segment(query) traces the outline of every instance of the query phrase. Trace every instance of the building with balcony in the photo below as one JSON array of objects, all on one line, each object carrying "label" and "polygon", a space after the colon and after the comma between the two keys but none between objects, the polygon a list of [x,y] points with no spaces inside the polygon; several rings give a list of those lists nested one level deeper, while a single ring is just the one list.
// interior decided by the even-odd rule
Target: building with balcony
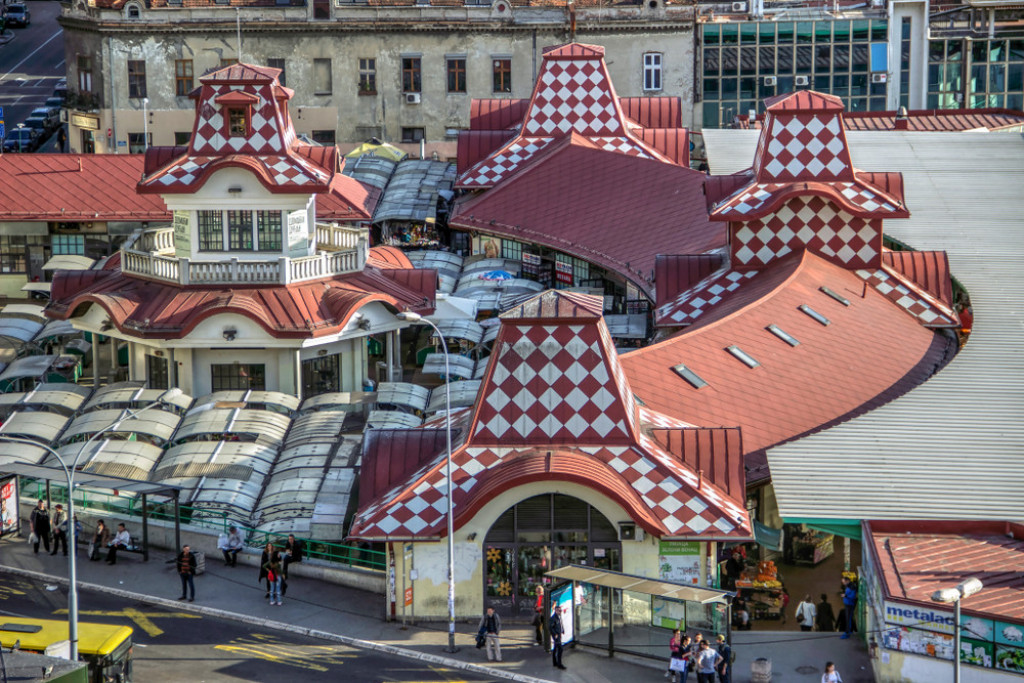
[{"label": "building with balcony", "polygon": [[321,144],[340,144],[344,151],[374,136],[418,154],[422,140],[426,154],[454,159],[458,129],[467,127],[470,98],[523,98],[531,91],[544,47],[574,38],[601,44],[614,56],[610,68],[624,95],[665,94],[693,100],[693,8],[688,4],[662,0],[632,0],[612,5],[591,0],[577,2],[534,0],[359,0],[296,0],[224,2],[217,0],[83,0],[66,4],[62,10],[71,109],[69,138],[72,151],[120,153],[143,150],[147,133],[155,145],[185,144],[191,134],[192,110],[188,96],[203,73],[241,59],[281,69],[281,83],[294,89],[293,115],[296,131]]},{"label": "building with balcony", "polygon": [[386,336],[387,355],[393,354],[399,322],[393,314],[399,310],[432,311],[437,276],[435,270],[415,270],[403,254],[370,249],[368,229],[359,225],[316,222],[318,201],[340,201],[369,210],[370,188],[340,173],[343,162],[336,148],[316,147],[297,141],[288,108],[292,92],[278,83],[278,70],[241,64],[224,68],[204,77],[196,93],[195,133],[187,147],[151,148],[147,152],[138,194],[159,196],[172,214],[173,226],[135,232],[101,268],[59,272],[53,283],[49,316],[72,321],[76,328],[128,342],[129,379],[145,381],[152,388],[180,387],[193,395],[226,390],[275,390],[298,396],[362,388],[369,373],[366,337],[371,333]]}]

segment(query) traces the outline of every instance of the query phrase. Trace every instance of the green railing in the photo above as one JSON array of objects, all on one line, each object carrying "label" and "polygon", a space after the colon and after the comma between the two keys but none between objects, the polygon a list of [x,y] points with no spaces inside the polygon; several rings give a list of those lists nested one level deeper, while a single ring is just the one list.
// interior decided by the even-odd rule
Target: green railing
[{"label": "green railing", "polygon": [[[268,542],[280,549],[284,547],[288,534],[262,530],[231,523],[226,512],[179,504],[179,520],[180,524],[214,530],[218,534],[227,533],[229,526],[237,526],[243,533],[248,547],[253,550],[262,550]],[[387,568],[386,552],[372,547],[361,547],[353,544],[333,543],[301,538],[305,557],[354,567],[383,571]],[[77,509],[108,512],[124,516],[142,518],[142,497],[127,497],[98,492],[76,489],[75,504]],[[149,519],[174,523],[174,501],[148,501],[147,515]],[[23,500],[46,499],[45,481],[22,477],[20,492]],[[50,482],[50,497],[52,504],[67,502],[66,487]]]}]

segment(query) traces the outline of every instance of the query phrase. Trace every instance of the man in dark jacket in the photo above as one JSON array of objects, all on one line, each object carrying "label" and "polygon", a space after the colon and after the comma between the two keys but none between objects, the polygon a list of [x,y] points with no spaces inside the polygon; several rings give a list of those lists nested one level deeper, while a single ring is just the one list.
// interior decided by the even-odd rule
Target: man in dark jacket
[{"label": "man in dark jacket", "polygon": [[36,507],[32,511],[30,517],[30,531],[35,534],[36,538],[33,544],[34,553],[38,554],[40,542],[42,542],[46,552],[50,552],[50,543],[51,523],[49,515],[46,509],[46,502],[43,500],[39,500]]},{"label": "man in dark jacket", "polygon": [[857,585],[844,576],[842,581],[844,589],[842,598],[845,612],[845,618],[843,626],[845,630],[844,634],[839,637],[845,639],[849,638],[854,628],[854,617],[857,600]]},{"label": "man in dark jacket", "polygon": [[303,544],[301,540],[296,539],[293,534],[289,534],[287,542],[285,544],[283,552],[283,575],[284,579],[288,579],[288,568],[291,563],[301,563],[303,556]]},{"label": "man in dark jacket", "polygon": [[553,640],[552,651],[552,656],[553,666],[562,670],[567,669],[562,663],[563,646],[562,644],[563,630],[563,626],[560,613],[556,606],[550,619],[550,633]]},{"label": "man in dark jacket", "polygon": [[50,555],[56,555],[60,547],[63,546],[63,553],[66,557],[68,553],[68,544],[66,532],[67,525],[66,520],[66,515],[61,504],[55,505],[55,511],[51,519],[51,525],[53,541],[53,549]]},{"label": "man in dark jacket", "polygon": [[178,599],[184,601],[187,596],[188,602],[193,602],[195,597],[194,580],[197,564],[195,556],[191,553],[189,545],[184,545],[182,550],[178,555],[176,561],[176,567],[181,581],[182,589],[182,596]]},{"label": "man in dark jacket", "polygon": [[501,628],[501,620],[499,615],[494,611],[493,607],[487,607],[485,614],[482,617],[479,626],[480,633],[484,636],[487,656],[489,661],[502,661],[499,637]]},{"label": "man in dark jacket", "polygon": [[822,593],[821,596],[821,601],[817,606],[816,626],[818,631],[823,632],[831,632],[835,630],[835,616],[831,605],[828,601],[827,594]]}]

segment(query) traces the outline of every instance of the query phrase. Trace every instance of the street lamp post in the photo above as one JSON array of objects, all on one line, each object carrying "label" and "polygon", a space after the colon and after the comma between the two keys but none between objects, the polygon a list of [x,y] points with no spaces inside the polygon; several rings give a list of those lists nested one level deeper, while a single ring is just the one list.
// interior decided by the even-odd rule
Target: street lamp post
[{"label": "street lamp post", "polygon": [[446,438],[446,478],[447,500],[447,539],[448,561],[448,613],[449,619],[447,652],[452,653],[456,652],[455,641],[455,590],[454,567],[453,510],[451,423],[450,372],[447,341],[437,325],[431,321],[414,312],[403,312],[396,315],[397,318],[407,322],[425,324],[431,327],[437,334],[440,339],[444,355],[445,367],[445,384],[446,418],[445,422]]},{"label": "street lamp post", "polygon": [[953,683],[960,683],[960,664],[961,630],[960,622],[961,614],[961,600],[977,593],[984,587],[979,579],[972,577],[964,580],[954,588],[947,588],[936,591],[931,597],[933,601],[947,604],[954,603],[954,651],[953,658],[954,674]]},{"label": "street lamp post", "polygon": [[136,410],[130,411],[118,420],[96,432],[86,440],[76,454],[70,467],[56,450],[50,446],[31,439],[9,436],[0,434],[0,441],[26,444],[39,447],[50,453],[59,463],[65,474],[68,496],[67,524],[72,546],[68,556],[69,589],[68,594],[68,621],[71,661],[78,661],[78,610],[76,541],[75,530],[73,496],[74,478],[80,458],[96,440],[100,436],[116,429],[125,421],[131,419],[150,409],[166,403],[180,395],[182,390],[175,388],[164,392],[159,399]]}]

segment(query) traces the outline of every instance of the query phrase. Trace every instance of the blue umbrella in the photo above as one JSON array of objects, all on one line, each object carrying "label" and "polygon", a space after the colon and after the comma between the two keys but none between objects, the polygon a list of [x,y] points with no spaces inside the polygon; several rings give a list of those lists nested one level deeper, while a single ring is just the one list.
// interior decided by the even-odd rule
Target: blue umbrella
[{"label": "blue umbrella", "polygon": [[484,272],[477,277],[482,280],[504,280],[513,279],[515,275],[503,270],[495,270]]}]

